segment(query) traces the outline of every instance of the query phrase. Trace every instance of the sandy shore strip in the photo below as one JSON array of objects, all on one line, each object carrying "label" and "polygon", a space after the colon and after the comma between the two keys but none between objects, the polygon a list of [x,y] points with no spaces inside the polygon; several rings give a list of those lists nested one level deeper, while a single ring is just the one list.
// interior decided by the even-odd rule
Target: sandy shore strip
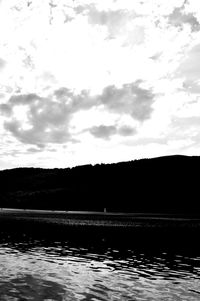
[{"label": "sandy shore strip", "polygon": [[125,213],[103,212],[75,211],[62,211],[40,210],[20,209],[0,208],[0,222],[11,221],[23,221],[31,223],[36,223],[51,224],[67,226],[90,226],[113,227],[129,227],[156,228],[165,227],[169,228],[174,227],[183,228],[200,228],[200,217],[173,214],[173,215],[168,214],[150,213]]}]

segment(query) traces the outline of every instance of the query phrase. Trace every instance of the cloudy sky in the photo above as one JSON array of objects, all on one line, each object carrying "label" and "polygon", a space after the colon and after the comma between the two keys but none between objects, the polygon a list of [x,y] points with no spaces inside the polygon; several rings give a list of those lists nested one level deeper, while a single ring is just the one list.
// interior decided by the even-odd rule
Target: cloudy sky
[{"label": "cloudy sky", "polygon": [[22,166],[55,167],[65,167],[91,163],[127,161],[139,158],[160,156],[174,154],[199,155],[200,151],[200,1],[193,0],[51,0],[0,0],[0,169]]}]

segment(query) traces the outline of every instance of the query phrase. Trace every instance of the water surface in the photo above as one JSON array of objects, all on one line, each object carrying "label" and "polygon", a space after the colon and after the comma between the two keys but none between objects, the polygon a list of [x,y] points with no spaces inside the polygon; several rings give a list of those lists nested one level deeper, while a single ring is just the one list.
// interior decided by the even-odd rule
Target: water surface
[{"label": "water surface", "polygon": [[160,248],[159,245],[155,246],[142,246],[135,244],[120,244],[119,239],[117,244],[107,239],[96,240],[91,237],[86,240],[76,238],[76,240],[64,238],[59,240],[53,239],[49,240],[32,238],[29,236],[24,235],[17,237],[5,234],[0,236],[0,300],[44,300],[48,301],[53,300],[83,300],[87,301],[108,300],[191,300],[200,300],[200,251],[194,246],[187,246],[175,249],[173,245]]}]

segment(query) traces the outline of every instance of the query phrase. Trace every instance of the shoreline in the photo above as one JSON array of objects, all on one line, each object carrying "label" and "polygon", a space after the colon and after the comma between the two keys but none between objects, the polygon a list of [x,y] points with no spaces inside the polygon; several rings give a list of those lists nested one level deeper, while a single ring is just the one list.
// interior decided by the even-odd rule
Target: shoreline
[{"label": "shoreline", "polygon": [[0,223],[9,223],[15,222],[15,224],[25,222],[29,224],[44,224],[64,226],[96,227],[133,228],[167,228],[171,229],[178,228],[196,228],[200,229],[200,216],[194,216],[175,214],[144,213],[130,213],[100,212],[78,211],[62,211],[27,209],[1,208],[0,211]]},{"label": "shoreline", "polygon": [[179,219],[184,219],[188,220],[195,219],[199,219],[200,221],[200,214],[196,214],[176,213],[163,213],[147,212],[149,213],[143,212],[133,212],[129,213],[125,212],[94,211],[84,211],[60,210],[33,209],[9,208],[0,208],[0,214],[12,214],[16,215],[17,214],[28,215],[35,214],[39,216],[44,215],[46,215],[57,216],[57,215],[69,217],[84,216],[94,217],[95,218],[97,216],[114,218],[112,217],[126,218],[141,219],[145,218],[146,219],[170,219],[170,220],[174,219],[178,220]]},{"label": "shoreline", "polygon": [[200,231],[200,218],[176,217],[171,218],[162,216],[143,216],[136,214],[135,216],[103,214],[98,213],[94,214],[69,212],[60,212],[17,210],[0,210],[0,237],[27,237],[46,240],[52,239],[85,241],[83,242],[99,241],[100,246],[107,241],[111,241],[118,244],[124,244],[141,246],[145,245],[149,247],[155,245],[162,246],[174,245],[188,247],[192,246],[197,247],[197,241]]}]

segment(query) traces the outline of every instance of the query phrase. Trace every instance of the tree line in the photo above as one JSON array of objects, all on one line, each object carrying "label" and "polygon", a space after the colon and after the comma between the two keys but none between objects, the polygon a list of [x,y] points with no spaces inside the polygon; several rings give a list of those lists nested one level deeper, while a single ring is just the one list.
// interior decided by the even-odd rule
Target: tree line
[{"label": "tree line", "polygon": [[200,169],[200,157],[174,156],[136,160],[128,162],[123,162],[112,164],[103,164],[78,166],[73,168],[57,169],[27,168],[19,168],[0,171],[0,181],[1,185],[0,198],[0,207],[44,209],[61,210],[78,210],[101,211],[105,208],[109,211],[114,212],[175,213],[197,214],[199,209],[199,184],[198,173]]}]

